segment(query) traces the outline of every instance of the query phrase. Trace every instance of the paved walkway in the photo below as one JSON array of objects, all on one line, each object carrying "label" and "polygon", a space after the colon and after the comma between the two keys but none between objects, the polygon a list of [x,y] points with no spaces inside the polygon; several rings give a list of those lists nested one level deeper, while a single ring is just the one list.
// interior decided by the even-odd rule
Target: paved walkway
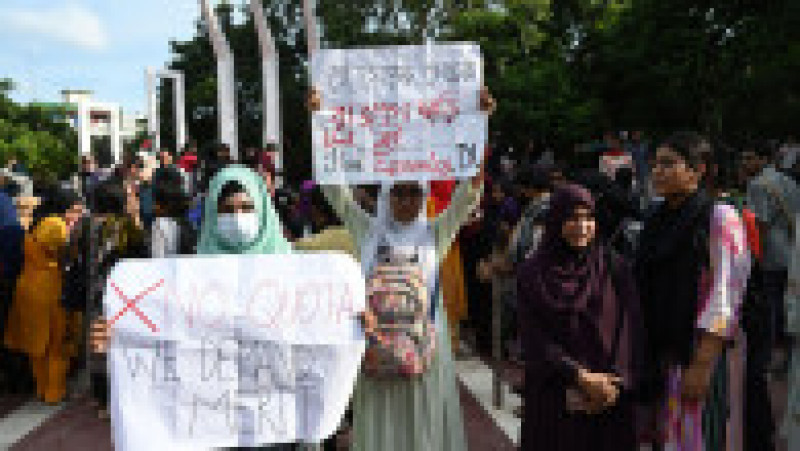
[{"label": "paved walkway", "polygon": [[[0,398],[0,450],[21,451],[113,451],[109,421],[98,420],[92,407],[85,403],[75,402],[66,405],[50,406],[16,397]],[[501,409],[494,409],[491,404],[491,372],[488,366],[475,358],[456,362],[465,428],[470,451],[515,451],[521,425],[521,421],[513,415],[513,410],[522,403],[519,397],[505,389],[506,405]],[[776,413],[785,411],[786,396],[786,384],[774,384],[772,392]],[[789,451],[782,442],[777,451]]]},{"label": "paved walkway", "polygon": [[[513,413],[516,408],[522,404],[519,396],[510,392],[506,383],[504,387],[505,405],[500,409],[494,408],[492,404],[492,374],[490,368],[481,361],[474,359],[455,362],[459,381],[464,389],[469,392],[471,399],[478,404],[482,416],[490,416],[492,427],[484,426],[480,428],[481,434],[490,435],[485,442],[481,437],[469,437],[471,450],[512,450],[517,446],[520,434],[521,420],[515,417]],[[462,402],[465,419],[465,427],[468,432],[472,429],[470,424],[472,411],[469,402]],[[485,444],[485,447],[472,448],[473,443]]]},{"label": "paved walkway", "polygon": [[[77,402],[56,406],[48,406],[37,402],[8,397],[0,400],[0,450],[21,451],[113,451],[110,422],[97,419],[94,409],[85,402]],[[459,374],[459,384],[465,428],[470,451],[513,451],[515,447],[507,431],[514,431],[515,426],[509,421],[511,417],[500,412],[487,410],[491,374],[488,367],[477,361],[458,362]]]}]

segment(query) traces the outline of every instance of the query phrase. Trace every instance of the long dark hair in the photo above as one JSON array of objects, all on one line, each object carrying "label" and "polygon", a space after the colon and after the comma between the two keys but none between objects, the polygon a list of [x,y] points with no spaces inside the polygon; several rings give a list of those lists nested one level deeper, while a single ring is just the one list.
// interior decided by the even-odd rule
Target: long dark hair
[{"label": "long dark hair", "polygon": [[125,191],[122,180],[114,177],[104,181],[97,187],[91,200],[90,208],[93,213],[105,215],[115,215],[120,216],[124,214],[127,200]]},{"label": "long dark hair", "polygon": [[73,206],[81,202],[81,198],[75,191],[63,188],[54,184],[47,184],[40,192],[42,198],[40,204],[34,211],[30,229],[32,230],[36,228],[42,220],[50,216],[62,215]]},{"label": "long dark hair", "polygon": [[155,204],[160,207],[162,216],[174,218],[178,218],[186,216],[188,209],[188,197],[184,189],[184,181],[182,176],[175,168],[161,168],[156,173],[155,182],[153,190],[153,199]]}]

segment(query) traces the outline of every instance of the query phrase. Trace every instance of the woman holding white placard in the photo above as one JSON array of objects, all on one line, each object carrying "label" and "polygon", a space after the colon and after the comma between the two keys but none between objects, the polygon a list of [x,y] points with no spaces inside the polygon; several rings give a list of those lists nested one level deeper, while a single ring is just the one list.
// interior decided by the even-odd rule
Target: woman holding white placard
[{"label": "woman holding white placard", "polygon": [[[203,226],[201,231],[196,253],[201,255],[278,254],[290,254],[293,248],[283,234],[281,222],[273,206],[265,183],[259,175],[246,167],[237,165],[230,165],[217,173],[210,183],[207,200],[204,206]],[[93,323],[90,341],[95,353],[105,353],[112,331],[106,320],[98,320]],[[269,447],[262,447],[256,449],[290,449],[291,445],[282,444]]]},{"label": "woman holding white placard", "polygon": [[[460,228],[482,196],[484,175],[482,166],[480,173],[456,189],[450,207],[437,217],[428,220],[425,205],[427,186],[412,182],[402,182],[383,186],[378,201],[376,216],[372,217],[357,204],[349,187],[341,185],[328,185],[323,188],[326,197],[353,237],[364,272],[374,293],[387,286],[373,286],[377,274],[382,271],[400,270],[398,261],[413,262],[415,267],[412,272],[391,274],[392,281],[412,290],[421,289],[423,302],[430,296],[433,301],[423,307],[426,316],[430,313],[431,323],[418,323],[434,336],[423,337],[427,332],[420,333],[418,342],[432,343],[424,350],[414,349],[408,366],[391,375],[392,369],[379,368],[396,343],[384,344],[383,352],[370,352],[370,348],[377,349],[380,342],[401,337],[410,350],[415,340],[385,332],[387,326],[381,323],[381,312],[374,312],[374,299],[370,298],[363,320],[369,345],[353,401],[353,451],[402,451],[417,450],[462,451],[467,449],[451,350],[447,319],[438,288],[438,268]],[[484,88],[481,94],[481,110],[491,112],[495,102]],[[321,99],[318,91],[312,91],[308,105],[314,111],[321,109]],[[416,358],[416,353],[425,354],[426,350],[431,354]]]}]

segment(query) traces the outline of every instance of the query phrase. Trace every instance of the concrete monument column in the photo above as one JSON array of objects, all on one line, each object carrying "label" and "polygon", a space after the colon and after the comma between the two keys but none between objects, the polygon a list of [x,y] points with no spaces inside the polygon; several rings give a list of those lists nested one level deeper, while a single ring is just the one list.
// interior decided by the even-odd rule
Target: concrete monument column
[{"label": "concrete monument column", "polygon": [[268,23],[265,17],[261,0],[251,0],[250,6],[258,36],[262,67],[262,105],[263,125],[262,144],[265,148],[270,144],[274,144],[277,148],[274,164],[279,173],[282,169],[283,155],[282,124],[281,117],[279,83],[279,62],[276,44]]},{"label": "concrete monument column", "polygon": [[233,54],[227,41],[220,28],[215,12],[210,6],[208,0],[200,0],[201,12],[210,36],[212,46],[217,62],[218,112],[220,141],[229,146],[233,158],[238,159],[238,117],[236,99],[234,64]]},{"label": "concrete monument column", "polygon": [[78,104],[78,114],[77,119],[78,133],[79,149],[81,155],[91,155],[91,129],[90,131],[91,123],[90,114],[91,104],[89,100],[81,100]]},{"label": "concrete monument column", "polygon": [[111,138],[110,136],[111,150],[115,164],[120,164],[122,157],[122,139],[120,131],[121,125],[120,123],[121,119],[121,107],[118,105],[110,105],[110,130]]},{"label": "concrete monument column", "polygon": [[303,0],[303,11],[306,28],[307,44],[309,54],[309,58],[316,50],[320,49],[320,40],[318,32],[318,27],[316,17],[314,11],[316,4],[315,0]]},{"label": "concrete monument column", "polygon": [[174,74],[173,82],[174,92],[175,122],[177,151],[179,152],[183,151],[187,143],[187,126],[185,110],[185,85],[184,74],[176,71],[172,71]]},{"label": "concrete monument column", "polygon": [[157,78],[161,79],[168,78],[172,80],[173,84],[173,103],[175,126],[176,152],[180,152],[185,147],[187,140],[185,109],[185,89],[184,74],[179,71],[164,69],[157,72]]},{"label": "concrete monument column", "polygon": [[160,132],[159,113],[156,83],[157,78],[155,70],[151,67],[146,68],[146,78],[148,102],[148,132],[153,140],[153,149],[157,149],[160,148]]}]

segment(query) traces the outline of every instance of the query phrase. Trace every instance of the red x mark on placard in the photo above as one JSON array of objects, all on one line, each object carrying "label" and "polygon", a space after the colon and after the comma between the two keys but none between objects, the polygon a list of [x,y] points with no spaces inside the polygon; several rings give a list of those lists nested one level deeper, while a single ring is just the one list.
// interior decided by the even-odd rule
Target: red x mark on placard
[{"label": "red x mark on placard", "polygon": [[113,325],[120,318],[129,310],[132,310],[154,333],[159,331],[156,326],[136,305],[143,297],[151,293],[164,284],[164,279],[160,279],[157,283],[138,294],[135,298],[129,300],[126,296],[117,286],[114,282],[110,282],[111,286],[118,295],[125,303],[124,307],[109,321],[109,325]]}]

